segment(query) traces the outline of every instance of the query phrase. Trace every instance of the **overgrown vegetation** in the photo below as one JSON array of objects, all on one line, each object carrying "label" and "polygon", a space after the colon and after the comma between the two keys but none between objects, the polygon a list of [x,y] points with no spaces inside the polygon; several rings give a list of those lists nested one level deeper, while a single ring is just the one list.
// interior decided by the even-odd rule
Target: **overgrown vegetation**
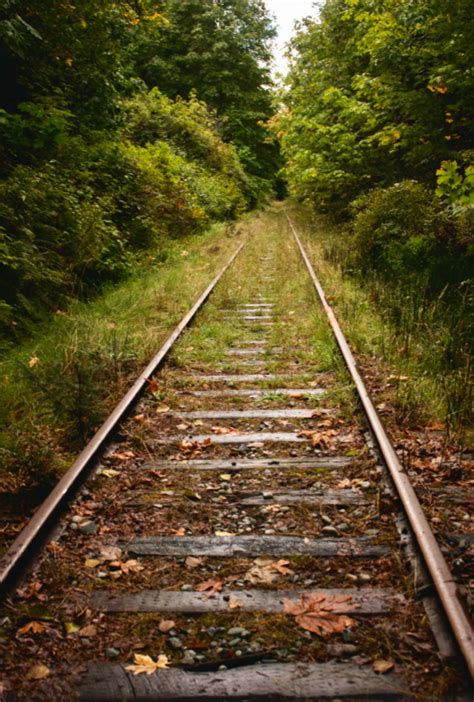
[{"label": "overgrown vegetation", "polygon": [[[263,122],[271,113],[271,89],[268,72],[269,43],[274,31],[260,0],[161,2],[142,0],[137,3],[81,0],[73,5],[56,1],[45,4],[7,0],[0,12],[0,58],[2,62],[2,86],[0,101],[0,334],[3,339],[19,339],[52,311],[64,310],[70,300],[95,293],[104,282],[122,279],[147,250],[157,257],[167,238],[201,231],[213,221],[231,219],[270,193],[277,165],[276,144],[270,144]],[[216,62],[201,57],[192,70],[184,70],[194,38],[203,36],[210,52],[225,51],[230,61],[240,57],[233,74],[242,69],[247,99],[221,100],[229,76],[216,73]],[[173,75],[187,80],[182,84],[170,82]],[[236,100],[241,106],[240,118],[235,115]]]},{"label": "overgrown vegetation", "polygon": [[442,0],[414,3],[409,0],[326,0],[318,19],[304,21],[295,37],[284,108],[271,124],[281,140],[290,192],[319,212],[326,212],[343,227],[326,248],[331,258],[368,288],[372,298],[409,355],[423,338],[427,349],[421,372],[451,379],[443,384],[448,425],[460,428],[471,418],[472,395],[468,391],[473,349],[474,189],[472,158],[474,153],[472,48],[473,18],[471,0],[449,3]]},{"label": "overgrown vegetation", "polygon": [[12,493],[34,501],[39,500],[56,481],[76,453],[108,414],[177,323],[239,241],[239,234],[222,224],[215,224],[199,238],[191,234],[170,242],[162,253],[163,261],[150,269],[146,261],[138,266],[120,286],[112,286],[92,301],[76,302],[37,331],[31,339],[5,355],[0,365],[1,388],[0,393],[0,502],[4,508],[13,506],[9,500]]}]

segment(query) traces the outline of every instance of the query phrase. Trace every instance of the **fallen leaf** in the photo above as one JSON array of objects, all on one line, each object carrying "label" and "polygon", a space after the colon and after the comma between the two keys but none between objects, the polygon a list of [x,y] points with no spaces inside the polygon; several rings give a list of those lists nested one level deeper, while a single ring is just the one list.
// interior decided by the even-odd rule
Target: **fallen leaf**
[{"label": "fallen leaf", "polygon": [[152,394],[157,392],[159,390],[159,386],[158,382],[156,378],[152,378],[151,380],[148,380],[148,389],[147,387],[148,392],[152,393]]},{"label": "fallen leaf", "polygon": [[275,562],[267,558],[257,558],[254,562],[254,564],[245,575],[245,579],[249,582],[256,584],[260,583],[269,584],[273,583],[278,578],[280,574],[285,575],[293,574],[292,570],[286,567],[290,561],[282,560]]},{"label": "fallen leaf", "polygon": [[224,537],[235,536],[235,533],[233,533],[225,531],[221,531],[217,530],[216,532],[215,530],[215,535],[219,537]]},{"label": "fallen leaf", "polygon": [[80,629],[78,633],[80,637],[90,638],[96,636],[97,634],[97,628],[94,624],[90,624]]},{"label": "fallen leaf", "polygon": [[229,609],[235,609],[240,608],[243,606],[241,601],[237,598],[234,596],[230,596],[229,601]]},{"label": "fallen leaf", "polygon": [[144,570],[144,566],[143,566],[136,560],[132,559],[125,562],[117,561],[112,562],[109,564],[111,568],[116,568],[126,575],[127,575],[131,572],[139,572]]},{"label": "fallen leaf", "polygon": [[101,561],[97,559],[86,559],[84,563],[84,567],[88,569],[91,569],[96,568],[99,564],[100,566]]},{"label": "fallen leaf", "polygon": [[206,599],[210,598],[214,594],[221,591],[223,587],[224,583],[222,580],[214,580],[210,579],[199,584],[195,586],[195,591],[206,593]]},{"label": "fallen leaf", "polygon": [[390,660],[378,659],[373,662],[373,670],[377,673],[383,674],[391,670],[394,666],[394,661]]},{"label": "fallen leaf", "polygon": [[175,627],[175,621],[171,620],[163,620],[159,623],[158,627],[159,631],[163,633],[167,633],[168,632]]},{"label": "fallen leaf", "polygon": [[308,593],[302,595],[298,601],[284,599],[284,613],[294,615],[297,623],[303,628],[323,637],[343,631],[354,624],[354,620],[340,612],[352,611],[360,605],[352,603],[352,597],[340,595],[327,595],[323,593]]},{"label": "fallen leaf", "polygon": [[40,360],[37,356],[33,356],[28,362],[29,369],[30,368],[34,368],[40,361]]},{"label": "fallen leaf", "polygon": [[189,425],[185,423],[182,423],[177,425],[177,429],[180,431],[185,431],[188,429]]},{"label": "fallen leaf", "polygon": [[220,474],[220,479],[224,481],[231,481],[232,479],[232,475],[230,474]]},{"label": "fallen leaf", "polygon": [[218,426],[213,426],[212,425],[211,430],[214,434],[221,435],[238,435],[241,433],[239,430],[232,427]]},{"label": "fallen leaf", "polygon": [[78,625],[72,622],[65,622],[64,624],[64,628],[66,635],[73,634],[79,631],[81,627]]},{"label": "fallen leaf", "polygon": [[27,680],[41,680],[49,677],[51,671],[48,667],[42,664],[36,664],[29,670],[26,676]]},{"label": "fallen leaf", "polygon": [[135,663],[126,667],[126,669],[136,675],[145,673],[151,675],[159,669],[164,669],[169,667],[168,657],[160,654],[156,662],[150,656],[139,654],[134,654],[134,659]]},{"label": "fallen leaf", "polygon": [[163,413],[167,413],[170,411],[170,407],[168,405],[164,404],[159,404],[156,408],[156,413],[160,413],[159,414]]},{"label": "fallen leaf", "polygon": [[104,546],[100,551],[100,555],[103,560],[110,561],[114,561],[119,560],[122,554],[121,548],[114,546]]},{"label": "fallen leaf", "polygon": [[188,556],[185,561],[185,567],[188,569],[193,569],[199,567],[204,562],[203,558],[194,557],[192,556]]},{"label": "fallen leaf", "polygon": [[125,451],[121,452],[115,452],[110,455],[110,458],[115,460],[124,461],[128,460],[135,457],[135,453],[132,451]]},{"label": "fallen leaf", "polygon": [[117,476],[121,473],[119,471],[112,469],[106,469],[102,470],[101,474],[106,476],[107,477],[112,478]]},{"label": "fallen leaf", "polygon": [[185,528],[183,527],[181,527],[179,528],[173,532],[175,535],[180,536],[184,536],[185,534]]},{"label": "fallen leaf", "polygon": [[145,414],[140,414],[133,417],[133,420],[138,423],[143,423],[145,420]]},{"label": "fallen leaf", "polygon": [[16,633],[17,636],[21,636],[27,634],[40,634],[47,630],[47,625],[41,622],[37,621],[31,621],[19,629]]}]

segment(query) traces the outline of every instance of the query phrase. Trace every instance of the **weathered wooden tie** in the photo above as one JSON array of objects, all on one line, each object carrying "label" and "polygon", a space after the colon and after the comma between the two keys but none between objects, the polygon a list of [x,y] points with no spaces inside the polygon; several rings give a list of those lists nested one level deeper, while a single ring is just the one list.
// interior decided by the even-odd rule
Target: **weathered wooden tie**
[{"label": "weathered wooden tie", "polygon": [[368,537],[338,538],[311,538],[288,536],[236,535],[234,536],[193,536],[171,537],[149,536],[135,538],[125,546],[129,554],[137,556],[185,556],[189,555],[221,557],[247,557],[264,555],[279,556],[290,556],[303,555],[319,557],[347,557],[376,558],[389,554],[393,546],[377,544],[374,540]]},{"label": "weathered wooden tie", "polygon": [[213,672],[200,673],[178,669],[158,670],[155,674],[135,676],[119,663],[104,664],[90,664],[80,689],[80,702],[125,702],[171,700],[217,700],[222,701],[226,699],[253,700],[303,699],[316,700],[343,698],[360,698],[367,700],[401,696],[404,691],[404,683],[392,672],[382,676],[369,669],[349,664],[330,663],[312,664],[305,663],[291,664],[272,664],[248,666]]},{"label": "weathered wooden tie", "polygon": [[[305,594],[321,594],[327,597],[341,596],[350,597],[349,605],[354,606],[346,611],[356,616],[379,615],[388,613],[395,603],[400,604],[400,598],[391,591],[372,588],[354,589],[316,589],[310,590],[261,590],[257,589],[225,590],[209,596],[204,593],[196,592],[147,590],[131,593],[115,593],[102,590],[95,591],[91,594],[90,606],[97,610],[110,613],[132,612],[141,613],[167,612],[189,613],[227,612],[231,609],[246,611],[260,611],[270,613],[282,613],[285,600],[297,601]],[[335,608],[334,613],[346,613],[345,607],[340,612]]]}]

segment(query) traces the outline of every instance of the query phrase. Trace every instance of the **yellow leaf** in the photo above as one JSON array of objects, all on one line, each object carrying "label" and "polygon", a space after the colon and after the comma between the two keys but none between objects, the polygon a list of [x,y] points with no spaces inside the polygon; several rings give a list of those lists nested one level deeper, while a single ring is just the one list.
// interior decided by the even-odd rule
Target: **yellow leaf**
[{"label": "yellow leaf", "polygon": [[87,22],[83,17],[80,21],[81,26],[85,29],[88,25],[87,26]]},{"label": "yellow leaf", "polygon": [[96,559],[86,559],[84,563],[85,568],[91,569],[96,567],[100,564],[100,560]]},{"label": "yellow leaf", "polygon": [[73,59],[71,57],[67,57],[69,58],[66,58],[65,62],[69,67],[72,66],[73,62]]},{"label": "yellow leaf", "polygon": [[36,366],[40,361],[38,357],[37,356],[33,356],[29,361],[28,364],[29,368],[32,368]]},{"label": "yellow leaf", "polygon": [[105,469],[102,471],[102,475],[104,475],[107,477],[112,478],[117,476],[120,474],[119,471],[112,469]]},{"label": "yellow leaf", "polygon": [[159,655],[158,660],[155,662],[150,656],[139,654],[134,654],[135,663],[126,667],[126,669],[136,675],[145,673],[149,675],[153,674],[156,670],[170,667],[169,666],[168,657],[165,655]]},{"label": "yellow leaf", "polygon": [[231,481],[232,479],[232,475],[230,474],[220,474],[220,479],[224,481]]}]

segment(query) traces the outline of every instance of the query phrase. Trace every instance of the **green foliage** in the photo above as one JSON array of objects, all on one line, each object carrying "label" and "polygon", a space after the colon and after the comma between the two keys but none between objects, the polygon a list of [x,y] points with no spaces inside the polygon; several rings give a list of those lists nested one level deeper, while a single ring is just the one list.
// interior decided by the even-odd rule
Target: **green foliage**
[{"label": "green foliage", "polygon": [[450,289],[466,282],[474,269],[474,248],[468,234],[474,219],[470,213],[450,213],[434,200],[432,193],[420,184],[413,181],[403,181],[388,188],[376,188],[353,202],[354,219],[350,229],[353,234],[351,242],[357,268],[365,274],[376,274],[388,283],[393,282],[403,287],[409,280],[423,294],[432,298],[444,290],[445,297]]},{"label": "green foliage", "polygon": [[442,161],[440,168],[436,171],[437,181],[436,195],[445,200],[452,205],[463,206],[474,206],[474,166],[467,166],[464,175],[460,171],[459,164],[455,161]]},{"label": "green foliage", "polygon": [[225,138],[236,145],[241,160],[250,178],[249,195],[253,203],[271,190],[279,164],[278,147],[270,138],[264,122],[273,114],[270,70],[271,44],[275,31],[262,0],[164,0],[157,5],[167,21],[160,24],[155,33],[143,32],[132,51],[139,74],[149,87],[158,86],[167,96],[188,98],[195,92],[198,98],[205,101],[219,116],[220,128]]},{"label": "green foliage", "polygon": [[442,160],[452,160],[453,154],[467,157],[474,140],[474,77],[469,67],[473,59],[472,42],[474,23],[471,0],[449,3],[445,0],[431,0],[421,3],[408,0],[326,0],[319,21],[308,21],[302,25],[293,43],[294,58],[290,72],[286,111],[282,112],[276,128],[281,134],[283,149],[287,162],[285,169],[292,190],[297,196],[338,213],[345,212],[352,199],[375,185],[387,186],[404,178],[412,178],[432,186],[436,169]]}]

